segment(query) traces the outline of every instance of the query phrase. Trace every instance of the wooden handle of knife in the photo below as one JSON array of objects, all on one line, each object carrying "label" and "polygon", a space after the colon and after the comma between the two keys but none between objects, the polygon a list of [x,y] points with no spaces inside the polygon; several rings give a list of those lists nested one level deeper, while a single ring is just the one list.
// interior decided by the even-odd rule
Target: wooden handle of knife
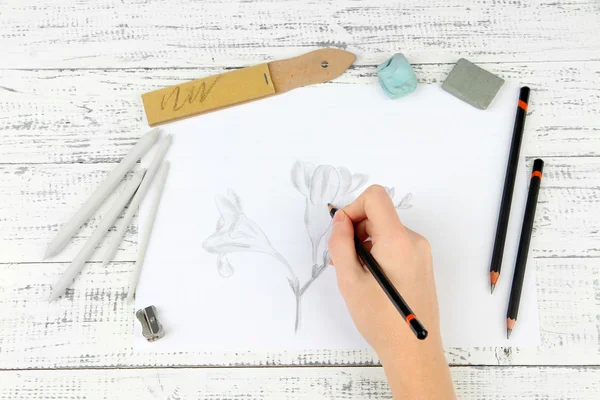
[{"label": "wooden handle of knife", "polygon": [[355,60],[356,56],[349,52],[333,48],[326,48],[313,51],[293,58],[275,61],[268,63],[269,68],[276,92],[278,94],[297,88],[331,80],[341,75]]},{"label": "wooden handle of knife", "polygon": [[142,99],[148,122],[152,126],[176,120],[230,106],[275,94],[275,90],[267,64],[261,64],[193,81],[143,94]]}]

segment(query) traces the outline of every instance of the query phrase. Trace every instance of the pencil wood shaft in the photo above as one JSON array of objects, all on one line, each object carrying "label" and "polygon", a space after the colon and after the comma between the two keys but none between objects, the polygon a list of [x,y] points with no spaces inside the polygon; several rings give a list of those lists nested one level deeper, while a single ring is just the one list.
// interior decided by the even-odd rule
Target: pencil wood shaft
[{"label": "pencil wood shaft", "polygon": [[116,188],[124,177],[156,141],[158,137],[159,130],[156,127],[144,135],[114,169],[110,173],[100,185],[81,207],[64,225],[48,246],[44,255],[44,259],[55,255],[63,249],[72,237],[86,220],[97,210],[102,203]]},{"label": "pencil wood shaft", "polygon": [[512,330],[517,319],[526,267],[528,254],[535,216],[537,202],[541,181],[541,175],[543,167],[543,161],[537,158],[534,162],[533,173],[530,182],[526,206],[521,233],[514,272],[507,314],[507,329]]},{"label": "pencil wood shaft", "polygon": [[157,151],[149,167],[124,216],[117,226],[117,231],[114,236],[113,240],[109,244],[103,258],[103,265],[108,264],[113,258],[118,249],[124,235],[139,206],[143,200],[149,189],[152,182],[171,143],[171,135],[164,137],[159,143]]},{"label": "pencil wood shaft", "polygon": [[129,286],[128,297],[128,301],[134,300],[133,299],[145,257],[145,255],[149,242],[164,188],[170,165],[169,162],[165,161],[160,170],[157,177],[155,194],[150,207],[150,212],[147,219],[143,234],[139,242],[138,251],[136,262]]},{"label": "pencil wood shaft", "polygon": [[50,301],[56,300],[70,286],[77,275],[94,252],[97,245],[102,239],[116,220],[139,186],[145,171],[141,171],[135,174],[124,190],[118,197],[111,208],[101,221],[99,225],[55,285],[51,294]]},{"label": "pencil wood shaft", "polygon": [[530,89],[527,87],[522,87],[520,93],[509,155],[506,174],[494,243],[490,267],[490,283],[496,285],[500,275],[508,225],[512,201],[522,139],[527,110],[527,105],[529,98]]}]

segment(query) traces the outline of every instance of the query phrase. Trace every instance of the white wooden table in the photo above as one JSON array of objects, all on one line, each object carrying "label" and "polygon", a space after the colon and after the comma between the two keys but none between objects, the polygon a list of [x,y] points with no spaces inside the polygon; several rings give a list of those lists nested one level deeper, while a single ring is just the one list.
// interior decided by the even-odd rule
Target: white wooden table
[{"label": "white wooden table", "polygon": [[382,0],[204,1],[182,0],[0,0],[0,399],[368,399],[392,398],[373,352],[138,354],[133,351],[134,308],[125,302],[127,280],[135,259],[136,230],[130,229],[118,255],[119,262],[103,268],[96,257],[64,299],[51,305],[46,302],[53,284],[107,210],[105,206],[79,233],[65,252],[50,262],[42,262],[43,249],[63,222],[71,215],[140,136],[141,92],[230,69],[293,56],[319,47],[334,46],[357,53],[356,65],[335,83],[376,82],[374,67],[398,50],[407,55],[423,83],[441,82],[459,57],[464,57],[505,78],[529,85],[533,89],[523,151],[530,161],[540,155],[546,162],[533,242],[540,315],[542,345],[538,348],[451,348],[446,353],[460,399],[599,399],[600,391],[600,5],[598,0],[555,1],[451,0],[388,1]]}]

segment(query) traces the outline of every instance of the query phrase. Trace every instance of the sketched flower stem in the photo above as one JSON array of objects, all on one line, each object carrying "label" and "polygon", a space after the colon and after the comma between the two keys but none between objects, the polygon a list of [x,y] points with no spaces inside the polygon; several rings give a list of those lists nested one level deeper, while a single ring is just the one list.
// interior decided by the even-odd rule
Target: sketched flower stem
[{"label": "sketched flower stem", "polygon": [[289,273],[291,278],[296,279],[297,279],[295,272],[292,266],[285,257],[283,257],[280,253],[273,249],[274,250],[273,257],[285,265]]}]

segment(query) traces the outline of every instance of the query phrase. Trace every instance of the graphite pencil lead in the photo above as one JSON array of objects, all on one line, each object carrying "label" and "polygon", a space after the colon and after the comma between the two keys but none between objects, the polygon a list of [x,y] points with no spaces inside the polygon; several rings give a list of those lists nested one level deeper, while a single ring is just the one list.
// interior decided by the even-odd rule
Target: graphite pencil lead
[{"label": "graphite pencil lead", "polygon": [[491,283],[491,293],[492,295],[495,289],[495,284],[493,283]]},{"label": "graphite pencil lead", "polygon": [[507,339],[511,339],[510,338],[512,332],[512,329],[507,328]]}]

